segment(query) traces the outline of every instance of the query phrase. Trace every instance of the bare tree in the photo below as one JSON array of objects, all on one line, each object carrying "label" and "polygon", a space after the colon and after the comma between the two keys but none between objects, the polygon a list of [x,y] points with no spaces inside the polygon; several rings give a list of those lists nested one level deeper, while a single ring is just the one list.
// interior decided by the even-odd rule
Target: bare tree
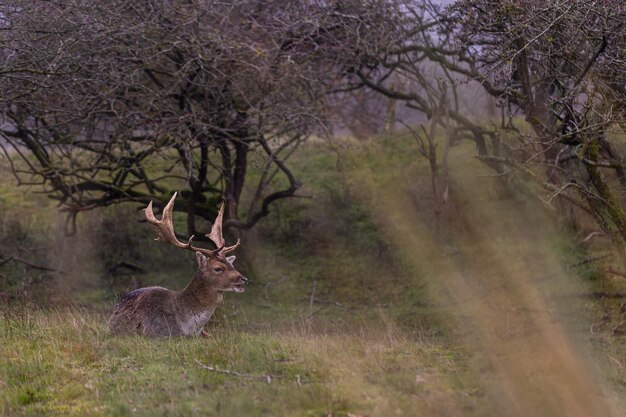
[{"label": "bare tree", "polygon": [[513,167],[513,172],[527,172],[535,167],[541,168],[545,179],[541,184],[553,193],[551,197],[572,203],[591,214],[599,225],[613,240],[622,255],[626,244],[626,215],[618,196],[620,192],[611,181],[612,176],[618,179],[620,188],[626,185],[623,159],[614,144],[614,137],[622,135],[626,114],[626,54],[626,9],[621,1],[592,2],[581,0],[565,2],[553,0],[545,2],[534,1],[516,2],[489,0],[462,0],[449,10],[455,19],[458,56],[456,64],[445,62],[446,66],[479,81],[488,92],[505,103],[511,117],[521,115],[532,129],[532,134],[515,134],[516,142],[509,144],[509,158],[484,158],[491,161],[498,160]]},{"label": "bare tree", "polygon": [[[436,141],[430,133],[437,124],[444,125],[451,137],[474,140],[480,158],[506,180],[519,176],[535,179],[550,195],[541,198],[544,202],[559,201],[561,205],[572,204],[592,216],[605,233],[610,236],[623,256],[626,243],[626,215],[619,197],[626,182],[623,160],[614,139],[623,134],[626,104],[625,29],[626,9],[620,1],[593,2],[582,0],[567,2],[553,1],[459,0],[446,9],[425,1],[404,1],[400,6],[402,14],[394,16],[394,30],[384,44],[379,42],[375,65],[355,67],[346,91],[366,87],[395,100],[400,100],[432,121],[418,139],[421,153],[430,160],[434,179],[438,171],[437,158],[432,151]],[[463,79],[478,82],[488,94],[496,98],[507,116],[499,130],[495,124],[473,119],[460,107],[456,81]],[[445,98],[435,79],[446,79],[450,87]],[[447,124],[438,115],[442,102],[447,102]],[[529,134],[518,128],[522,117],[531,129]],[[391,82],[392,78],[403,80],[400,88]]]},{"label": "bare tree", "polygon": [[[373,65],[354,67],[350,77],[346,78],[340,94],[352,94],[363,89],[375,92],[388,99],[388,107],[379,109],[379,114],[385,114],[383,122],[390,131],[397,120],[415,138],[419,154],[429,162],[436,223],[439,228],[439,220],[449,193],[447,157],[452,139],[467,139],[475,142],[478,155],[486,155],[499,152],[498,136],[494,130],[467,116],[466,110],[461,107],[457,89],[459,82],[459,74],[443,63],[457,64],[457,52],[453,48],[453,20],[445,14],[444,9],[427,1],[412,1],[408,0],[397,5],[401,13],[391,16],[393,29],[384,40],[378,43],[372,55],[377,57]],[[396,117],[396,107],[399,102],[414,113],[403,120]],[[500,164],[494,164],[495,169],[500,169]]]},{"label": "bare tree", "polygon": [[[81,211],[123,202],[166,202],[174,189],[183,189],[174,210],[188,212],[188,234],[195,233],[195,215],[211,220],[222,194],[227,200],[226,226],[248,228],[268,213],[270,205],[278,199],[294,196],[300,184],[284,161],[311,132],[323,128],[327,115],[326,94],[343,74],[355,65],[368,65],[369,51],[385,31],[386,13],[397,13],[397,9],[382,7],[389,2],[329,2],[278,0],[270,2],[256,0],[214,1],[115,1],[95,3],[84,0],[62,0],[54,3],[11,0],[0,4],[0,103],[2,147],[19,184],[39,184],[74,217]],[[242,199],[252,154],[261,170],[257,184],[248,184],[249,196]]]}]

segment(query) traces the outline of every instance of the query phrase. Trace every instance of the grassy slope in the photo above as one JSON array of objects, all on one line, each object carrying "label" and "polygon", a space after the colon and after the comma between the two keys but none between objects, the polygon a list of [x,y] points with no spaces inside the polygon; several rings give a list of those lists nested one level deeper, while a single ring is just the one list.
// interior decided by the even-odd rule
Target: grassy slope
[{"label": "grassy slope", "polygon": [[[323,144],[304,148],[295,164],[306,185],[302,193],[314,195],[316,200],[293,200],[282,205],[245,242],[246,253],[241,266],[254,282],[243,296],[230,295],[209,327],[210,338],[155,340],[110,337],[103,323],[108,308],[99,290],[81,302],[89,307],[48,310],[19,309],[3,310],[0,325],[0,412],[4,415],[220,415],[316,416],[358,414],[369,415],[496,416],[517,400],[532,404],[534,415],[554,415],[541,390],[558,395],[570,393],[556,389],[565,377],[589,374],[562,360],[570,374],[532,370],[550,361],[549,352],[538,361],[529,361],[518,349],[536,350],[554,329],[546,324],[566,316],[527,313],[519,305],[566,313],[577,326],[592,314],[570,316],[579,304],[575,295],[591,284],[570,287],[564,279],[561,264],[574,263],[582,254],[570,250],[566,239],[535,206],[527,205],[478,176],[484,172],[474,163],[454,165],[452,196],[440,235],[434,229],[427,171],[414,152],[406,152],[408,144],[402,138],[339,151],[340,159]],[[142,279],[144,285],[158,283],[179,289],[189,275],[168,262],[159,269],[155,260],[148,269],[164,271]],[[264,378],[225,375],[201,368],[197,362],[256,376],[275,375],[270,385]],[[607,351],[619,361],[624,361],[621,345],[603,334]],[[454,156],[471,156],[467,148],[454,148]],[[521,285],[509,285],[501,276],[507,276]],[[623,373],[616,372],[612,379],[623,382]],[[170,257],[172,253],[161,247],[159,254]],[[541,281],[548,273],[559,279]],[[191,263],[190,257],[180,256],[179,261]]]},{"label": "grassy slope", "polygon": [[[587,306],[581,296],[602,283],[583,282],[568,265],[578,263],[581,252],[572,247],[572,236],[539,206],[506,189],[479,163],[471,158],[472,150],[462,147],[455,149],[451,161],[451,200],[447,205],[439,233],[434,226],[434,218],[422,196],[428,176],[426,169],[420,164],[402,164],[402,140],[397,138],[357,156],[358,187],[365,201],[376,201],[377,205],[370,205],[372,216],[387,239],[413,266],[420,281],[426,281],[441,310],[466,346],[473,352],[473,369],[479,373],[486,398],[501,414],[516,416],[558,416],[623,415],[614,389],[596,368],[607,364],[607,357],[598,349],[592,357],[587,331],[592,315],[580,313]],[[612,339],[609,344],[615,349],[623,343],[618,339]],[[364,165],[361,160],[370,158],[370,162]],[[617,353],[618,361],[626,359]]]},{"label": "grassy slope", "polygon": [[[421,408],[428,410],[426,399],[434,395],[427,390],[438,389],[436,379],[440,371],[432,366],[446,366],[446,361],[435,348],[404,339],[395,332],[325,334],[313,332],[306,328],[278,331],[242,331],[239,326],[214,328],[207,339],[148,340],[141,338],[113,338],[102,325],[102,317],[83,311],[31,312],[4,318],[3,325],[3,363],[3,415],[52,415],[251,415],[343,415],[347,412],[366,412],[375,415],[391,415],[396,410],[410,411],[419,402],[413,399],[423,397]],[[257,378],[224,375],[202,369],[195,361],[229,370],[261,376]],[[433,375],[433,384],[416,386],[414,382],[416,374],[428,381]],[[270,384],[261,375],[274,375]]]},{"label": "grassy slope", "polygon": [[[470,394],[477,389],[465,376],[463,353],[441,337],[441,330],[418,318],[419,328],[395,320],[419,301],[419,291],[402,280],[408,272],[389,255],[373,224],[349,195],[342,173],[337,171],[334,157],[325,149],[306,148],[296,164],[307,179],[307,191],[317,196],[315,201],[295,200],[283,206],[248,238],[242,267],[254,282],[243,296],[230,294],[209,327],[210,337],[197,339],[154,340],[110,337],[104,323],[112,298],[103,304],[102,291],[79,279],[86,269],[91,281],[95,271],[104,271],[99,252],[81,255],[66,266],[60,258],[56,264],[70,271],[71,278],[59,277],[61,289],[78,297],[81,307],[61,307],[53,309],[3,309],[0,324],[0,383],[1,415],[235,415],[308,416],[362,414],[373,416],[403,415],[420,411],[428,415],[460,415],[475,402]],[[180,289],[189,275],[189,267],[179,268],[139,253],[148,269],[159,273],[141,279],[144,285],[157,283]],[[77,237],[80,247],[96,246],[115,236],[96,230],[97,218],[82,223],[90,229],[88,235]],[[197,362],[252,375],[275,375],[271,385],[263,379],[226,375],[201,368]],[[171,251],[159,246],[160,256],[172,257]],[[174,255],[182,262],[192,263],[191,257]],[[156,244],[145,238],[145,246]],[[94,265],[81,265],[81,259]]]}]

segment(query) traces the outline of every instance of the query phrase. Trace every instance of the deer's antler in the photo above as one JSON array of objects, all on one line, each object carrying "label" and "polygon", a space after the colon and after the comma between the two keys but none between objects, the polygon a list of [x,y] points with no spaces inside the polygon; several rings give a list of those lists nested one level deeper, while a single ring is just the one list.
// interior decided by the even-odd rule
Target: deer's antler
[{"label": "deer's antler", "polygon": [[222,226],[224,211],[225,202],[223,201],[219,209],[218,214],[213,224],[212,228],[211,233],[204,235],[214,242],[215,245],[219,248],[221,248],[220,252],[224,255],[230,253],[236,249],[240,244],[239,238],[234,245],[225,248],[225,241],[223,237]]},{"label": "deer's antler", "polygon": [[225,243],[222,233],[222,226],[224,207],[224,202],[220,207],[218,215],[212,227],[211,233],[206,235],[210,239],[215,243],[217,249],[212,250],[196,247],[192,245],[193,234],[189,239],[187,243],[180,242],[177,238],[174,231],[172,214],[177,193],[176,191],[163,210],[162,219],[158,220],[154,214],[151,201],[144,211],[146,219],[153,227],[156,232],[156,240],[166,242],[178,248],[200,252],[208,256],[214,256],[218,254],[225,255],[235,250],[240,245],[239,239],[236,244],[228,247],[224,247]]}]

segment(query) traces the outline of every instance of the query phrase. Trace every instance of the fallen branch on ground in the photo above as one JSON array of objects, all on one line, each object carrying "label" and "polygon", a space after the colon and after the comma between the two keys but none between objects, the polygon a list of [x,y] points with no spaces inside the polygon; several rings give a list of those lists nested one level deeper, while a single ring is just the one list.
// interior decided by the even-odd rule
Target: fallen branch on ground
[{"label": "fallen branch on ground", "polygon": [[307,301],[311,304],[312,301],[312,304],[329,305],[333,305],[341,308],[345,308],[345,305],[341,304],[341,303],[329,300],[314,298],[312,300],[309,298],[302,298],[301,301]]},{"label": "fallen branch on ground", "polygon": [[216,367],[210,365],[206,365],[195,359],[196,364],[198,364],[202,368],[214,372],[227,375],[267,381],[267,383],[271,383],[273,379],[279,378],[279,376],[269,374],[263,375],[265,374],[251,374],[228,370],[220,369]]}]

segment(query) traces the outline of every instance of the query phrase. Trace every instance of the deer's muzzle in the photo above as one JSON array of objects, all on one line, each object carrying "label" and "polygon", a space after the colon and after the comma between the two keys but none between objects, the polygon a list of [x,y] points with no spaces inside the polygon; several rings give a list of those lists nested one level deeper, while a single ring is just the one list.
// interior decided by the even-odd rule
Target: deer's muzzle
[{"label": "deer's muzzle", "polygon": [[236,293],[241,293],[245,291],[245,287],[247,284],[249,280],[245,276],[241,275],[240,275],[237,283],[234,284],[233,289]]}]

